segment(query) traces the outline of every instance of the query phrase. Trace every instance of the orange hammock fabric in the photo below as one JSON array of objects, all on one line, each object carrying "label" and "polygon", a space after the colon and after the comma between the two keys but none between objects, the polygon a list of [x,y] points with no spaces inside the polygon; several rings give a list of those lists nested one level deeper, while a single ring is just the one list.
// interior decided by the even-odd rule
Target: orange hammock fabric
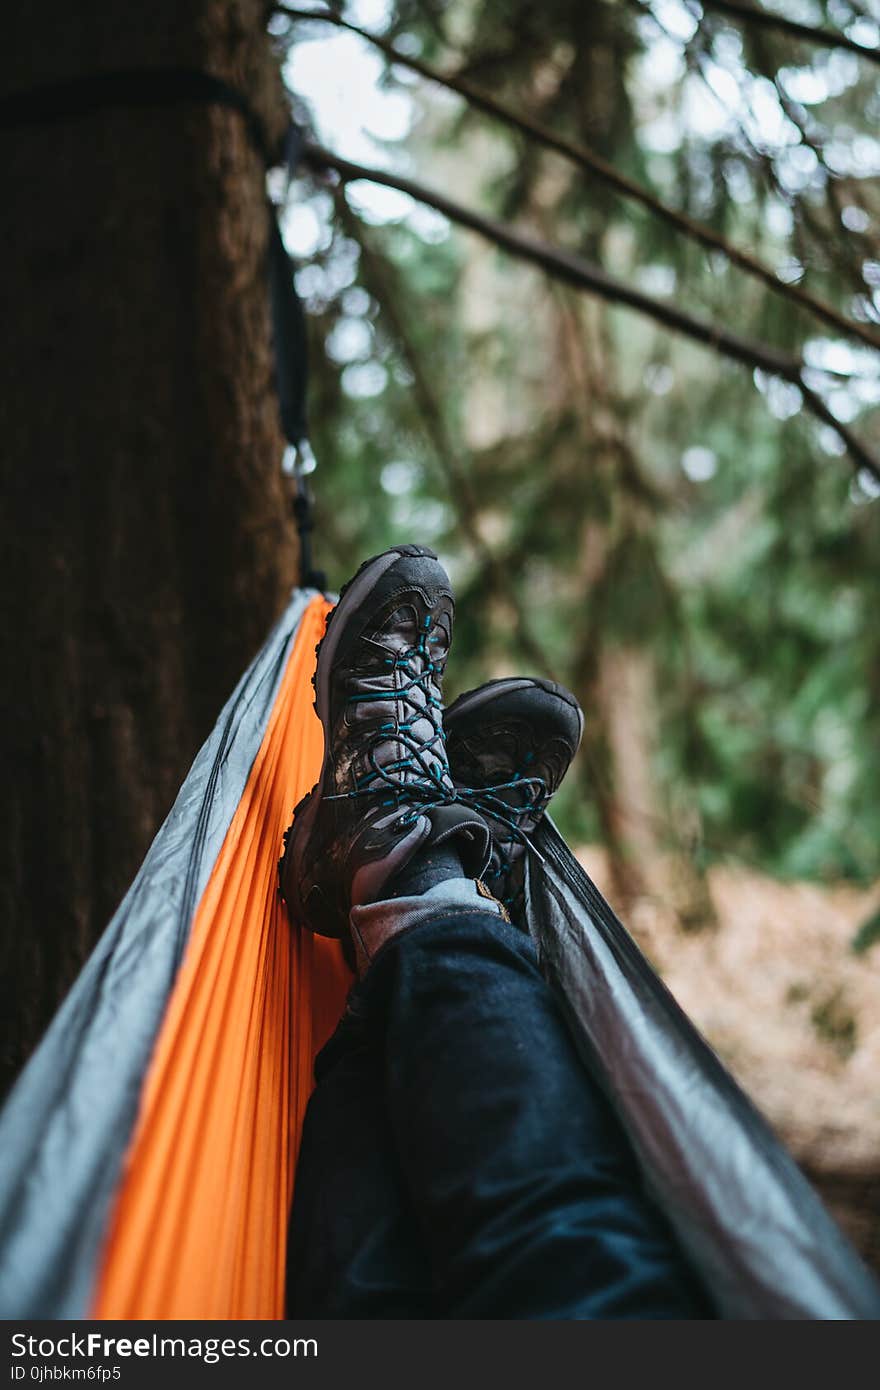
[{"label": "orange hammock fabric", "polygon": [[323,733],[312,707],[311,674],[329,603],[316,596],[303,615],[259,752],[193,923],[190,939],[154,1052],[105,1250],[91,1316],[101,1319],[269,1319],[283,1317],[286,1226],[303,1117],[311,1089],[313,1059],[339,1017],[351,979],[337,944],[290,928],[277,895],[277,860],[292,807],[317,779],[323,748]]}]

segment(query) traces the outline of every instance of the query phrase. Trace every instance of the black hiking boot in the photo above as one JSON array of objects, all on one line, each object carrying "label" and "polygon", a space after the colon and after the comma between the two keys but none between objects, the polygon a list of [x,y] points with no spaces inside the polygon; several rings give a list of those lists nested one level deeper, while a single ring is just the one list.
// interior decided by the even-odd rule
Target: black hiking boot
[{"label": "black hiking boot", "polygon": [[448,757],[453,779],[468,802],[483,814],[492,834],[491,864],[481,878],[494,896],[501,901],[516,924],[526,930],[524,907],[525,844],[561,783],[578,748],[583,730],[583,714],[573,694],[553,682],[530,678],[512,678],[493,681],[458,698],[444,713]]},{"label": "black hiking boot", "polygon": [[367,562],[342,591],[317,652],[315,708],[324,730],[324,761],[318,783],[296,808],[280,867],[280,888],[291,918],[321,935],[346,938],[350,907],[379,900],[392,879],[418,854],[446,843],[459,855],[465,876],[479,878],[489,862],[490,836],[482,816],[461,802],[449,772],[442,726],[442,679],[452,634],[454,604],[449,579],[432,550],[404,544]]}]

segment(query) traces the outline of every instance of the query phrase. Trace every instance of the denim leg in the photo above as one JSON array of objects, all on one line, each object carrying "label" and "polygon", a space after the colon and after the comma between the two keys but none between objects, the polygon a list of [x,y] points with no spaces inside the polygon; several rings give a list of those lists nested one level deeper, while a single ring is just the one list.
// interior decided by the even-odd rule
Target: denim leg
[{"label": "denim leg", "polygon": [[[299,1157],[288,1237],[287,1316],[327,1318],[424,1318],[433,1316],[429,1268],[407,1188],[403,1180],[385,1099],[385,1029],[382,1014],[360,1008],[356,990],[345,1015],[315,1063],[316,1088],[307,1108]],[[456,877],[436,886],[425,893],[352,909],[352,937],[363,966],[387,938],[451,910],[482,904],[500,916],[502,908],[471,880]]]},{"label": "denim leg", "polygon": [[316,1061],[316,1086],[307,1109],[297,1169],[288,1240],[287,1317],[341,1319],[431,1318],[430,1272],[402,1176],[385,1104],[383,1040],[380,1031],[347,1014]]},{"label": "denim leg", "polygon": [[351,998],[359,1015],[384,1029],[384,1093],[394,1146],[433,1276],[435,1316],[474,1318],[609,1319],[688,1318],[712,1316],[661,1215],[644,1192],[635,1160],[618,1121],[577,1055],[553,995],[540,973],[531,940],[493,913],[460,906],[421,921],[384,946]]}]

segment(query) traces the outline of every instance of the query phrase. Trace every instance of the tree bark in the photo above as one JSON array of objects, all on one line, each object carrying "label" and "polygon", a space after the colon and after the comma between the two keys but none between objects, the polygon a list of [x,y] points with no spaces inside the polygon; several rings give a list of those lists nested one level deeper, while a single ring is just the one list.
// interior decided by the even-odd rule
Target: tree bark
[{"label": "tree bark", "polygon": [[[615,908],[627,917],[639,899],[649,896],[667,904],[683,928],[698,928],[714,923],[714,912],[705,879],[693,863],[669,813],[654,767],[659,741],[656,659],[651,642],[656,636],[657,613],[638,614],[632,631],[621,635],[603,611],[609,595],[609,569],[616,546],[650,547],[655,569],[660,569],[652,539],[653,516],[640,494],[647,488],[628,444],[615,386],[615,365],[601,311],[588,316],[563,296],[554,297],[554,340],[557,345],[556,407],[577,417],[582,449],[593,479],[606,497],[606,516],[587,513],[581,525],[578,581],[585,597],[585,612],[597,612],[585,625],[585,639],[574,660],[576,690],[586,714],[581,774],[585,793],[595,805],[607,853]],[[586,399],[592,404],[588,413],[580,404]]]},{"label": "tree bark", "polygon": [[600,653],[597,705],[607,740],[610,766],[613,771],[613,790],[608,811],[610,866],[616,899],[625,915],[631,909],[636,898],[649,895],[669,907],[683,930],[699,929],[716,923],[707,881],[691,859],[659,788],[653,766],[659,738],[657,720],[658,696],[654,653],[648,646],[605,644]]},{"label": "tree bark", "polygon": [[[6,779],[0,823],[0,887],[3,903],[2,1081],[7,1084],[28,1055],[126,889],[215,715],[280,608],[294,578],[295,546],[280,476],[281,441],[273,378],[267,291],[264,171],[238,112],[186,104],[149,108],[119,105],[61,122],[3,131],[4,365],[0,418],[6,503],[0,535],[4,569],[0,622],[9,644],[0,733]],[[7,62],[0,75],[3,94],[119,69],[185,66],[205,70],[242,88],[275,131],[284,120],[279,76],[255,0],[158,0],[148,7],[17,1],[4,12]]]}]

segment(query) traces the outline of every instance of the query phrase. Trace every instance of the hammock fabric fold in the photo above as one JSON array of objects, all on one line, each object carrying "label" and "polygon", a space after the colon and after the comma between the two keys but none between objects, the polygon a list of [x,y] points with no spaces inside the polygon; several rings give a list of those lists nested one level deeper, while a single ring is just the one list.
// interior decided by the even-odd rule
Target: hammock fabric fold
[{"label": "hammock fabric fold", "polygon": [[265,1318],[283,1316],[286,1226],[301,1125],[310,1089],[313,1057],[336,1023],[350,979],[336,944],[289,928],[277,891],[277,860],[292,807],[318,778],[324,736],[311,706],[314,653],[329,605],[315,598],[303,615],[256,759],[193,921],[188,946],[156,1044],[99,1279],[93,1315],[100,1318],[193,1317]]},{"label": "hammock fabric fold", "polygon": [[300,1128],[309,1092],[314,1055],[335,1025],[351,980],[337,944],[290,930],[277,896],[276,862],[292,807],[316,780],[323,735],[312,708],[314,653],[330,603],[315,592],[295,591],[287,610],[222,712],[131,888],[12,1093],[0,1118],[0,1316],[11,1318],[277,1318],[283,1316],[284,1242]]},{"label": "hammock fabric fold", "polygon": [[[350,978],[337,945],[288,926],[275,889],[277,859],[292,807],[316,779],[323,736],[311,706],[314,653],[330,603],[315,591],[299,590],[222,712],[128,893],[0,1114],[0,1316],[7,1318],[263,1319],[283,1317],[286,1224],[302,1121],[312,1082],[312,1060],[340,1015]],[[647,1184],[663,1207],[723,1318],[880,1318],[880,1290],[788,1155],[673,1000],[550,823],[543,824],[527,878],[530,921],[549,980],[559,994],[586,1064],[604,1087],[632,1140]]]}]

